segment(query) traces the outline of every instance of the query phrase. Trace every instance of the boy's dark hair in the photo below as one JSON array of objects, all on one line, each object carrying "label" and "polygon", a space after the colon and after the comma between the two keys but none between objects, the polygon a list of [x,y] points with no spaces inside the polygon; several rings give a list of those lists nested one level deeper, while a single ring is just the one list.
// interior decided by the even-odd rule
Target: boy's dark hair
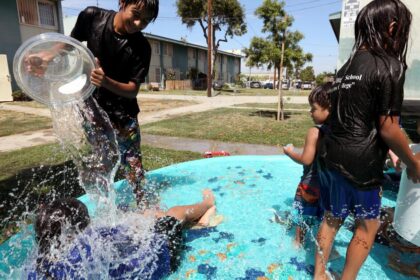
[{"label": "boy's dark hair", "polygon": [[157,18],[159,11],[159,0],[119,0],[119,4],[120,10],[124,7],[131,4],[138,5],[142,4],[144,8],[145,8],[153,13],[153,15],[151,21],[152,23]]},{"label": "boy's dark hair", "polygon": [[[393,56],[403,63],[405,69],[407,67],[406,58],[410,28],[412,19],[412,15],[408,8],[399,0],[375,0],[371,2],[360,11],[355,22],[355,39],[354,52],[364,47],[372,53],[381,57],[388,55]],[[394,28],[392,34],[389,34],[389,25],[395,21]]]},{"label": "boy's dark hair", "polygon": [[39,254],[47,255],[51,244],[54,242],[58,242],[59,237],[60,237],[65,226],[69,226],[69,229],[73,231],[79,232],[86,228],[90,222],[90,219],[87,207],[80,201],[74,198],[66,198],[68,199],[56,200],[45,206],[41,206],[36,218],[35,225],[36,240],[37,240],[39,247]]},{"label": "boy's dark hair", "polygon": [[330,94],[329,92],[332,86],[332,85],[331,81],[322,85],[318,86],[313,90],[311,92],[308,97],[309,104],[311,105],[315,103],[317,103],[321,108],[326,109],[330,108]]}]

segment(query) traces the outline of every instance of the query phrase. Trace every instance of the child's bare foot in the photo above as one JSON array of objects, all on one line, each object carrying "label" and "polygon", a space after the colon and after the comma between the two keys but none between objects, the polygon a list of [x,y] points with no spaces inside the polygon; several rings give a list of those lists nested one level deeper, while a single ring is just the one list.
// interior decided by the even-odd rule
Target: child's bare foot
[{"label": "child's bare foot", "polygon": [[209,207],[210,208],[215,205],[215,198],[213,192],[209,189],[205,189],[202,191],[203,197],[203,203],[206,203]]},{"label": "child's bare foot", "polygon": [[211,217],[215,215],[216,213],[216,206],[211,206],[206,212],[200,219],[197,223],[198,226],[205,227],[209,226]]}]

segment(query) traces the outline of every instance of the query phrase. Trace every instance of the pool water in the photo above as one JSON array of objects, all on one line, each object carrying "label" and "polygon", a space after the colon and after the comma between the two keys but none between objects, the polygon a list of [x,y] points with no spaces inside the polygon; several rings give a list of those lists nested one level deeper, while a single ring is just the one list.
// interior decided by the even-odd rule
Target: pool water
[{"label": "pool water", "polygon": [[[285,156],[236,156],[187,162],[158,170],[149,174],[149,180],[166,181],[172,186],[162,192],[162,202],[169,207],[179,204],[187,204],[201,200],[201,188],[211,188],[215,194],[218,214],[224,215],[224,222],[213,229],[189,230],[186,234],[186,248],[181,267],[169,279],[249,279],[312,279],[315,245],[313,237],[314,233],[308,234],[305,249],[296,250],[293,246],[294,229],[289,225],[270,222],[273,217],[273,209],[281,213],[291,211],[294,196],[302,171],[301,167]],[[409,279],[386,267],[389,248],[376,244],[361,270],[358,279]],[[337,235],[335,246],[341,257],[329,263],[331,270],[340,273],[344,265],[346,247],[352,236],[349,223],[344,225]],[[384,192],[383,204],[391,206],[395,204],[396,194],[391,192]]]},{"label": "pool water", "polygon": [[[312,279],[315,244],[313,234],[308,234],[305,249],[296,250],[293,246],[294,228],[290,228],[290,224],[280,224],[272,222],[274,210],[284,216],[291,211],[294,196],[302,171],[301,167],[285,156],[234,156],[193,161],[175,165],[149,172],[147,176],[149,188],[158,186],[162,204],[167,208],[181,204],[191,204],[201,200],[203,187],[212,189],[216,198],[217,213],[224,216],[223,222],[215,228],[189,230],[185,233],[186,243],[181,267],[167,279]],[[18,234],[0,246],[0,278],[6,274],[11,279],[18,276],[19,268],[13,273],[13,268],[23,265],[25,257],[33,244],[30,227],[26,232]],[[359,274],[358,279],[411,279],[395,272],[387,267],[387,256],[391,251],[386,247],[376,243]],[[328,263],[330,270],[340,273],[344,265],[346,247],[352,235],[350,223],[346,223],[337,235],[335,246],[341,257]],[[131,195],[120,181],[117,185],[119,203],[130,203],[125,199]],[[391,206],[395,204],[396,196],[394,192],[384,191],[383,204]],[[90,213],[94,213],[94,205],[90,204],[88,196],[80,199],[87,203]],[[17,243],[26,243],[22,246],[16,246]]]}]

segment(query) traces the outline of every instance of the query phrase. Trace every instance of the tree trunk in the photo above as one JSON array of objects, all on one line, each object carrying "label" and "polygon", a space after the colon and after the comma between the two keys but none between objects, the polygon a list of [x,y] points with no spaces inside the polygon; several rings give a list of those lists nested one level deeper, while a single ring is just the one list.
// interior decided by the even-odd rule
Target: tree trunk
[{"label": "tree trunk", "polygon": [[274,78],[273,85],[273,89],[275,89],[276,81],[276,77],[277,71],[275,66],[274,69]]},{"label": "tree trunk", "polygon": [[281,47],[281,58],[279,68],[279,90],[278,88],[279,95],[278,106],[277,119],[278,121],[283,120],[284,120],[284,109],[283,96],[281,82],[282,80],[284,56],[285,43],[286,37],[286,29],[283,34],[283,39]]}]

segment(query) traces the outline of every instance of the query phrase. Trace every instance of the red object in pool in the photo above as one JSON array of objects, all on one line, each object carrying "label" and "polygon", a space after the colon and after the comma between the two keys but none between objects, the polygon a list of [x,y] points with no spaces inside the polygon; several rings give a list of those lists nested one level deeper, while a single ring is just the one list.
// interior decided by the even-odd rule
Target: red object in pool
[{"label": "red object in pool", "polygon": [[230,156],[230,153],[225,151],[208,151],[203,154],[204,159],[205,158],[209,158],[221,156]]}]

